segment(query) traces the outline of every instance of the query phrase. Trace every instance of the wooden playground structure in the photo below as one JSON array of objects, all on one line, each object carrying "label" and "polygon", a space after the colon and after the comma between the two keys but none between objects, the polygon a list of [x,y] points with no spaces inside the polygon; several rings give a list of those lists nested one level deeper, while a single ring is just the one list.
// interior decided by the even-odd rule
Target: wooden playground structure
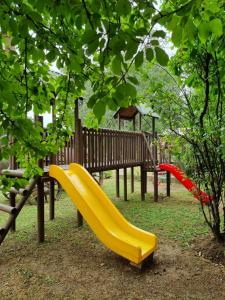
[{"label": "wooden playground structure", "polygon": [[[55,180],[48,175],[49,165],[54,164],[67,169],[69,164],[75,162],[84,166],[90,174],[99,173],[101,178],[102,172],[109,170],[115,170],[116,174],[116,196],[120,198],[120,170],[123,170],[124,201],[127,201],[127,169],[130,168],[131,192],[134,192],[134,167],[140,167],[141,187],[141,200],[144,200],[147,189],[147,172],[153,172],[154,196],[154,201],[158,201],[158,163],[171,163],[171,155],[167,143],[162,141],[162,136],[157,135],[156,126],[157,114],[150,114],[152,124],[151,132],[142,131],[142,119],[145,114],[141,110],[138,106],[131,106],[127,108],[120,108],[114,116],[118,121],[118,130],[108,129],[95,129],[83,127],[79,114],[79,99],[75,99],[74,122],[75,131],[69,138],[62,149],[56,154],[48,153],[50,154],[39,161],[39,165],[43,170],[43,175],[32,179],[29,186],[23,189],[18,190],[11,188],[9,192],[9,205],[0,204],[0,210],[9,214],[8,220],[4,226],[0,228],[0,245],[10,230],[15,231],[16,227],[15,220],[34,189],[37,188],[37,220],[38,242],[43,242],[45,237],[44,220],[44,211],[45,193],[44,186],[46,182],[49,182],[49,219],[53,220],[55,216]],[[23,170],[18,167],[15,157],[10,157],[9,169],[2,171],[2,174],[12,177],[23,177]],[[122,130],[122,122],[127,121],[133,122],[133,131],[126,131]],[[167,196],[170,196],[170,173],[166,171]],[[77,215],[78,226],[83,225],[83,219],[78,210]],[[37,116],[35,120],[43,125],[43,116]],[[52,119],[53,123],[55,119],[54,110],[54,102],[52,102]],[[21,194],[20,200],[16,202],[16,195]]]}]

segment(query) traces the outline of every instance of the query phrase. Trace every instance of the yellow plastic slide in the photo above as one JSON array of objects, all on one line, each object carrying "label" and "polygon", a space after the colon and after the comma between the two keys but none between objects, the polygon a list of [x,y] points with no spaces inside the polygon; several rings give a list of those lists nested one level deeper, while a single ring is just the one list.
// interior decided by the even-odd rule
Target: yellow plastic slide
[{"label": "yellow plastic slide", "polygon": [[70,164],[69,169],[65,171],[60,167],[55,165],[51,165],[49,171],[49,175],[54,178],[59,182],[70,197],[88,224],[102,243],[116,253],[129,260],[135,264],[139,264],[151,254],[154,252],[157,244],[157,239],[154,234],[144,231],[136,227],[129,223],[117,209],[88,172],[79,164]]}]

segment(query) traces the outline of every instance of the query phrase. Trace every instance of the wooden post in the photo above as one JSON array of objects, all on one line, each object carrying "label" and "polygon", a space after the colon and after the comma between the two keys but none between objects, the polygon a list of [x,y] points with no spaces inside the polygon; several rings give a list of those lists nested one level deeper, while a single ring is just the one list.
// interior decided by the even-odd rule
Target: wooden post
[{"label": "wooden post", "polygon": [[[80,164],[83,164],[83,156],[81,140],[82,136],[82,128],[81,121],[79,118],[79,100],[78,97],[75,101],[74,115],[75,121],[75,147],[74,151],[76,152],[75,156],[76,158],[76,162]],[[83,224],[83,217],[81,213],[77,209],[77,223],[78,227],[81,227]]]},{"label": "wooden post", "polygon": [[131,193],[134,193],[134,167],[131,167]]},{"label": "wooden post", "polygon": [[[38,242],[40,243],[44,242],[45,237],[44,220],[44,184],[40,175],[37,181],[37,218],[38,236]],[[36,116],[36,122],[40,122],[42,127],[43,127],[43,117],[41,116]],[[44,165],[44,163],[42,159],[38,162],[39,167],[43,169]]]},{"label": "wooden post", "polygon": [[120,196],[120,182],[119,173],[119,169],[116,169],[116,197],[119,198]]},{"label": "wooden post", "polygon": [[45,233],[44,226],[44,184],[42,181],[41,175],[38,179],[37,184],[37,210],[38,228],[38,242],[40,243],[44,242],[45,236],[44,238]]},{"label": "wooden post", "polygon": [[156,144],[156,136],[155,121],[155,117],[152,117],[152,132],[153,148],[153,157],[154,163],[156,166],[157,162],[157,148],[155,142]]},{"label": "wooden post", "polygon": [[50,184],[49,199],[50,197],[49,204],[49,219],[52,220],[55,218],[55,182],[52,178],[52,180],[50,180]]},{"label": "wooden post", "polygon": [[146,194],[147,192],[147,171],[144,171],[144,190]]},{"label": "wooden post", "polygon": [[118,129],[121,130],[121,121],[119,113],[118,114]]},{"label": "wooden post", "polygon": [[[10,200],[9,203],[10,201],[10,206],[15,207],[16,205],[16,194],[11,192],[10,191],[9,198],[10,196]],[[16,226],[15,219],[12,223],[11,227],[11,231],[14,232],[15,232],[16,228]]]},{"label": "wooden post", "polygon": [[[49,218],[50,220],[54,220],[55,216],[55,183],[54,179],[51,179],[49,185]],[[50,105],[52,106],[52,123],[55,123],[56,118],[55,109],[55,100],[53,97],[50,101]],[[50,164],[56,164],[56,155],[52,153],[50,155]]]},{"label": "wooden post", "polygon": [[127,201],[127,168],[124,168],[124,200]]},{"label": "wooden post", "polygon": [[155,169],[154,174],[154,202],[158,202],[158,173]]},{"label": "wooden post", "polygon": [[141,183],[141,200],[144,201],[145,199],[145,181],[144,170],[143,166],[140,167]]},{"label": "wooden post", "polygon": [[170,172],[167,171],[166,173],[167,185],[167,196],[170,197],[171,192],[170,187],[171,189],[171,176]]},{"label": "wooden post", "polygon": [[136,131],[136,116],[134,116],[133,119],[133,131]]},{"label": "wooden post", "polygon": [[142,129],[142,116],[140,112],[139,114],[139,131],[143,130]]}]

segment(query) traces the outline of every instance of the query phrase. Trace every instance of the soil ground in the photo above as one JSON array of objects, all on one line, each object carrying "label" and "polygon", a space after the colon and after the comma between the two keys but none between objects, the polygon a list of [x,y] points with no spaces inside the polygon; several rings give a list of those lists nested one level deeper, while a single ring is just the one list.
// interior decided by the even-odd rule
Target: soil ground
[{"label": "soil ground", "polygon": [[46,243],[38,246],[34,243],[28,244],[19,243],[16,247],[5,243],[2,248],[2,254],[0,260],[0,270],[1,282],[0,291],[1,299],[102,299],[202,299],[215,299],[219,300],[225,299],[225,266],[214,263],[202,257],[194,250],[186,250],[168,240],[161,240],[153,264],[142,271],[135,269],[126,261],[111,252],[99,243],[86,227],[80,230],[75,228],[71,234],[74,239],[59,240],[50,244]]},{"label": "soil ground", "polygon": [[[123,259],[104,247],[96,238],[87,225],[77,228],[73,220],[67,220],[66,229],[63,234],[48,237],[49,233],[46,229],[47,238],[45,244],[37,245],[35,233],[27,240],[19,240],[15,243],[14,239],[10,238],[4,242],[0,249],[0,276],[1,280],[0,289],[0,300],[29,299],[74,299],[78,300],[85,299],[101,300],[108,299],[130,299],[135,300],[144,299],[148,300],[173,299],[185,299],[220,300],[225,299],[225,268],[220,259],[216,259],[216,255],[212,255],[205,250],[211,247],[204,237],[201,242],[193,240],[192,247],[187,249],[181,246],[178,242],[164,237],[159,239],[159,244],[155,256],[154,263],[142,271],[136,269]],[[219,254],[221,259],[225,247],[221,246]],[[160,182],[160,189],[164,192],[165,185]],[[57,223],[53,222],[53,226],[57,227]]]}]

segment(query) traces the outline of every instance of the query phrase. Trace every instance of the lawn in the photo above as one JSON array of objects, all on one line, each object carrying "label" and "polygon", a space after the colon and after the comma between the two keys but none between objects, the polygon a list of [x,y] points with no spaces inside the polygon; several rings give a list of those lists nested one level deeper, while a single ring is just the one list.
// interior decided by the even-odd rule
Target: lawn
[{"label": "lawn", "polygon": [[[211,299],[213,294],[217,300],[225,298],[225,290],[222,286],[225,281],[225,268],[201,257],[193,247],[196,243],[196,237],[205,237],[208,231],[205,224],[197,201],[177,183],[173,183],[171,198],[163,196],[166,184],[160,183],[161,192],[158,203],[153,203],[152,184],[147,187],[149,191],[144,202],[140,201],[140,182],[135,182],[135,194],[129,194],[127,203],[121,199],[116,199],[114,179],[104,180],[104,189],[117,207],[128,220],[139,227],[152,232],[158,236],[159,243],[153,265],[141,273],[131,267],[128,262],[106,248],[98,240],[86,224],[81,228],[76,227],[76,211],[72,203],[64,193],[60,200],[56,201],[56,218],[53,222],[48,220],[48,202],[45,206],[46,220],[45,224],[46,242],[38,245],[36,241],[36,206],[27,204],[17,219],[17,232],[8,235],[0,248],[0,275],[1,279],[0,294],[0,299],[39,299],[74,299],[78,300],[85,299],[95,300],[112,299],[167,299]],[[0,215],[1,225],[4,217]],[[122,194],[122,181],[121,183],[121,196]]]},{"label": "lawn", "polygon": [[[129,221],[135,225],[145,230],[153,232],[160,238],[166,238],[177,241],[183,246],[189,246],[192,240],[198,236],[209,232],[204,220],[199,203],[178,183],[173,183],[171,197],[166,197],[161,193],[158,203],[153,202],[153,196],[152,192],[147,193],[145,202],[140,200],[140,181],[135,181],[135,193],[129,195],[128,201],[123,201],[123,185],[121,179],[120,193],[121,191],[121,199],[115,198],[115,180],[113,178],[104,180],[103,188],[116,206]],[[63,193],[61,199],[56,202],[56,218],[54,222],[48,221],[48,202],[45,206],[46,222],[46,240],[49,241],[62,237],[71,226],[76,226],[76,215],[74,206],[65,193]],[[36,206],[27,204],[17,219],[17,232],[14,234],[9,234],[5,240],[15,239],[16,240],[31,241],[36,234]],[[7,216],[6,214],[0,212],[0,224],[3,224]],[[161,183],[159,189],[165,189],[165,184]],[[128,179],[128,191],[130,191],[130,185]],[[8,203],[2,196],[2,202]],[[149,183],[149,191],[153,187]]]}]

